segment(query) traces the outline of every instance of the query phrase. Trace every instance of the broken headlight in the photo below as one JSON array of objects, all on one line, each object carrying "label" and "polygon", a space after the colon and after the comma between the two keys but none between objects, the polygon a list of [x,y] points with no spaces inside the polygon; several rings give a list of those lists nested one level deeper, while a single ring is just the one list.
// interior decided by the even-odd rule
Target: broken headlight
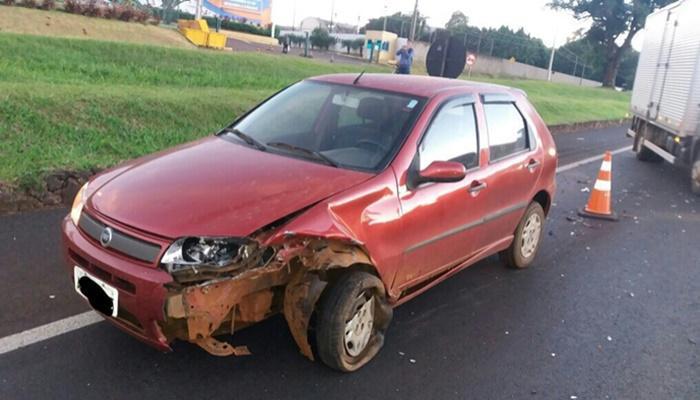
[{"label": "broken headlight", "polygon": [[177,272],[184,269],[195,269],[199,266],[210,267],[223,267],[230,264],[238,256],[241,251],[245,251],[245,247],[240,239],[232,238],[216,238],[194,237],[189,237],[176,240],[167,250],[161,260],[161,262],[170,273]]}]

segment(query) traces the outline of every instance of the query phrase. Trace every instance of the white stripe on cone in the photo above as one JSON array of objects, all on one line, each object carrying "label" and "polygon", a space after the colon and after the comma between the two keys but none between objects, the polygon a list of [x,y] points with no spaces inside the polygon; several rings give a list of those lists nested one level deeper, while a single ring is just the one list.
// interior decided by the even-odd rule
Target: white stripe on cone
[{"label": "white stripe on cone", "polygon": [[611,191],[611,182],[609,181],[601,180],[597,180],[595,183],[594,188],[595,190],[609,192]]}]

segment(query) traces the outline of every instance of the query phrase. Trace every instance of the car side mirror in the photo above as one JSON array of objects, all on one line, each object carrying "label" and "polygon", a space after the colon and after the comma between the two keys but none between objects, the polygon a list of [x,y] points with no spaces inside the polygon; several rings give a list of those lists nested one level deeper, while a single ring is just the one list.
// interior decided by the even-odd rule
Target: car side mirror
[{"label": "car side mirror", "polygon": [[434,161],[427,167],[418,173],[420,183],[433,182],[458,182],[465,178],[466,174],[466,168],[462,163],[451,161]]}]

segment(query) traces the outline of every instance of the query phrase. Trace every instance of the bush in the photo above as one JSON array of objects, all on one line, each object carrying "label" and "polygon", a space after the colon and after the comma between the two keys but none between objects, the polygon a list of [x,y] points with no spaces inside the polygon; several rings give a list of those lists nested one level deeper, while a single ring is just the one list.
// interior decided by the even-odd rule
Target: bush
[{"label": "bush", "polygon": [[121,14],[121,10],[123,7],[117,4],[113,4],[109,6],[104,10],[104,18],[109,19],[118,19]]},{"label": "bush", "polygon": [[91,17],[102,17],[104,13],[102,6],[98,4],[96,0],[90,0],[84,8],[82,14]]},{"label": "bush", "polygon": [[82,12],[82,3],[78,0],[66,0],[64,4],[64,10],[67,12],[77,14],[81,14]]},{"label": "bush", "polygon": [[128,6],[125,7],[122,7],[120,15],[117,18],[122,21],[128,22],[135,18],[135,11],[132,7]]},{"label": "bush", "polygon": [[145,23],[150,17],[151,16],[149,12],[145,10],[141,9],[135,9],[134,12],[133,20],[140,23]]},{"label": "bush", "polygon": [[31,8],[37,8],[37,5],[36,0],[24,0],[22,4],[24,7]]},{"label": "bush", "polygon": [[15,4],[15,0],[3,0],[3,4],[7,6],[13,6]]},{"label": "bush", "polygon": [[55,0],[43,0],[42,4],[41,4],[40,8],[46,10],[52,10],[56,8]]}]

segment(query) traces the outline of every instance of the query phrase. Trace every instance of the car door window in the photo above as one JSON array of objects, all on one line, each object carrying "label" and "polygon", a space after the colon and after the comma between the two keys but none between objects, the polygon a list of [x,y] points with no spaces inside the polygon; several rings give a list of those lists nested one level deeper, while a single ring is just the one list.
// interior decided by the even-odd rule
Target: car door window
[{"label": "car door window", "polygon": [[450,102],[441,108],[437,115],[433,120],[419,147],[420,170],[424,169],[435,161],[456,161],[464,164],[467,169],[478,166],[478,138],[474,106],[472,102],[458,101]]},{"label": "car door window", "polygon": [[484,104],[484,109],[488,131],[489,141],[490,157],[491,161],[498,160],[530,148],[530,141],[525,121],[522,115],[513,103],[495,103],[493,104]]}]

